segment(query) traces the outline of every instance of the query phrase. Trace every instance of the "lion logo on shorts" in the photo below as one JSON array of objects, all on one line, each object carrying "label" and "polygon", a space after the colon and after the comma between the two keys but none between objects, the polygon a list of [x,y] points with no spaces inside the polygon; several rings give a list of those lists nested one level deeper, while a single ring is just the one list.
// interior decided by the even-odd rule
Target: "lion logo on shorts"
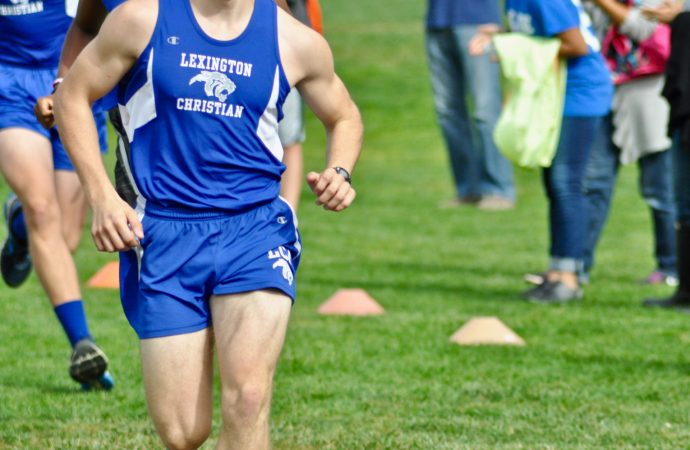
[{"label": "lion logo on shorts", "polygon": [[290,285],[292,285],[294,280],[294,276],[291,264],[290,263],[291,256],[289,251],[285,247],[281,246],[277,250],[268,252],[268,256],[269,260],[275,260],[272,266],[273,269],[281,269],[282,275],[288,283]]}]

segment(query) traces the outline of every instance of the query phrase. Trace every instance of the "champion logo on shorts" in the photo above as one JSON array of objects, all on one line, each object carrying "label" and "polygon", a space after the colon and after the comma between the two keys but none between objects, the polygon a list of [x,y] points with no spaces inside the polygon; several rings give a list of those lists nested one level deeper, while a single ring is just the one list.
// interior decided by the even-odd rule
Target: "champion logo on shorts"
[{"label": "champion logo on shorts", "polygon": [[277,222],[282,225],[287,223],[287,220],[285,216],[280,216],[277,218]]},{"label": "champion logo on shorts", "polygon": [[276,260],[273,264],[273,269],[279,269],[282,271],[282,275],[291,287],[292,283],[293,285],[294,277],[292,269],[290,262],[291,258],[290,252],[282,246],[279,246],[276,250],[272,250],[268,252],[268,260]]}]

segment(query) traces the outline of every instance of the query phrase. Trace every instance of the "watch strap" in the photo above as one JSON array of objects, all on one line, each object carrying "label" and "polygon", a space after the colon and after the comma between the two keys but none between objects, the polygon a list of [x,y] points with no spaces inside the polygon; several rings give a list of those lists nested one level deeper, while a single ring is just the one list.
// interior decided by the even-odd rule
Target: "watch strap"
[{"label": "watch strap", "polygon": [[333,168],[337,174],[342,175],[346,182],[347,182],[352,185],[352,181],[350,173],[345,169],[339,166],[338,166],[333,167]]}]

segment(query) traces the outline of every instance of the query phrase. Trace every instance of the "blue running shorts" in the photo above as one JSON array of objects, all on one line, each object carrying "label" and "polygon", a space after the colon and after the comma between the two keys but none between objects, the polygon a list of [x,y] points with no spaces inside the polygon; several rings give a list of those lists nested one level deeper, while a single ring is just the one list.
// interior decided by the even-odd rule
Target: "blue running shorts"
[{"label": "blue running shorts", "polygon": [[[7,128],[21,128],[30,130],[40,134],[50,140],[53,151],[54,169],[59,170],[75,170],[61,142],[56,128],[54,127],[49,130],[44,129],[34,115],[33,108],[38,98],[50,94],[56,73],[55,69],[30,69],[0,64],[0,130]],[[102,154],[107,151],[107,129],[105,113],[95,108],[94,115],[99,135],[99,142]]]},{"label": "blue running shorts", "polygon": [[120,284],[122,306],[129,322],[141,340],[195,332],[209,327],[212,323],[209,301],[212,296],[271,289],[281,291],[295,301],[295,277],[301,253],[301,244],[295,216],[290,206],[281,197],[269,203],[243,213],[207,213],[165,208],[147,203],[143,218],[144,238],[141,242],[141,248],[120,253]]}]

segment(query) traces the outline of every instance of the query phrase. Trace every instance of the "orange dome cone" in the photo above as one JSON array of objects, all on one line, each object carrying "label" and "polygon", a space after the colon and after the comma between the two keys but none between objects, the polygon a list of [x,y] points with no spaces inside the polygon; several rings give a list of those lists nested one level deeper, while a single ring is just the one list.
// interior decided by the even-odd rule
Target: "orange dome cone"
[{"label": "orange dome cone", "polygon": [[450,341],[462,345],[505,345],[526,346],[525,341],[504,324],[497,317],[477,317],[470,320],[450,337]]},{"label": "orange dome cone", "polygon": [[384,309],[365,291],[361,289],[340,289],[318,308],[318,313],[324,315],[343,315],[356,316],[379,315],[384,314]]},{"label": "orange dome cone", "polygon": [[119,262],[109,262],[88,280],[88,286],[95,288],[115,289],[119,289]]}]

